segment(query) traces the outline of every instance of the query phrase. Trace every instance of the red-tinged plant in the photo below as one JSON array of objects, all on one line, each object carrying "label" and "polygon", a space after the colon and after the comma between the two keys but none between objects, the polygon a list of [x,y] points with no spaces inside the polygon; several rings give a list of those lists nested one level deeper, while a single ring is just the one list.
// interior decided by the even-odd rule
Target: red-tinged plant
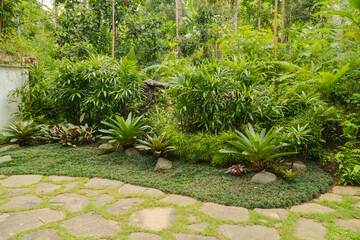
[{"label": "red-tinged plant", "polygon": [[244,165],[240,165],[240,164],[238,165],[234,165],[228,168],[228,170],[224,173],[229,173],[235,175],[241,175],[247,173],[247,170],[245,166]]}]

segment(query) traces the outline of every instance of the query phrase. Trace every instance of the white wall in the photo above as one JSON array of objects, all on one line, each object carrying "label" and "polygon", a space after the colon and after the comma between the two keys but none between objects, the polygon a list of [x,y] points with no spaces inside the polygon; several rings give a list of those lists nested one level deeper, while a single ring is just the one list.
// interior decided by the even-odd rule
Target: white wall
[{"label": "white wall", "polygon": [[16,103],[9,103],[9,99],[8,95],[11,90],[14,90],[24,84],[28,78],[27,69],[23,67],[17,67],[2,65],[0,65],[0,129],[17,119],[12,114],[18,111]]}]

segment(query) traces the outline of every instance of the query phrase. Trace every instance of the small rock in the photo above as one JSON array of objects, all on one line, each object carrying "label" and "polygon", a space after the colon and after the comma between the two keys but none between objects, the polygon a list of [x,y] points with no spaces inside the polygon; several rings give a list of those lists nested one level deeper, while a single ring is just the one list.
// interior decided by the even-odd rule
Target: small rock
[{"label": "small rock", "polygon": [[337,218],[336,220],[335,218],[335,223],[339,226],[343,228],[351,229],[351,230],[355,232],[359,232],[360,230],[360,220],[358,219],[343,219]]},{"label": "small rock", "polygon": [[273,173],[267,172],[261,172],[256,174],[251,178],[251,180],[249,181],[260,184],[265,184],[275,182],[277,178]]},{"label": "small rock", "polygon": [[172,162],[164,158],[159,158],[157,161],[155,168],[155,170],[170,169],[172,168]]},{"label": "small rock", "polygon": [[10,149],[20,148],[20,145],[16,144],[13,144],[5,146],[1,148],[0,147],[0,152],[9,150]]},{"label": "small rock", "polygon": [[311,240],[320,240],[325,239],[325,237],[327,230],[322,224],[314,221],[310,219],[301,218],[296,222],[295,227],[295,235],[297,238]]},{"label": "small rock", "polygon": [[112,144],[104,143],[105,144],[101,144],[98,148],[98,149],[103,150],[105,148],[114,148]]},{"label": "small rock", "polygon": [[127,150],[126,148],[125,154],[131,157],[140,157],[141,155],[139,151],[135,148],[128,148]]},{"label": "small rock", "polygon": [[10,155],[7,155],[0,157],[0,163],[2,163],[7,162],[12,160],[11,156]]},{"label": "small rock", "polygon": [[285,162],[284,164],[285,166],[289,166],[290,167],[292,165],[292,168],[294,171],[303,171],[307,169],[305,163],[304,163],[301,161],[295,161],[293,164],[293,166],[292,163],[293,162]]}]

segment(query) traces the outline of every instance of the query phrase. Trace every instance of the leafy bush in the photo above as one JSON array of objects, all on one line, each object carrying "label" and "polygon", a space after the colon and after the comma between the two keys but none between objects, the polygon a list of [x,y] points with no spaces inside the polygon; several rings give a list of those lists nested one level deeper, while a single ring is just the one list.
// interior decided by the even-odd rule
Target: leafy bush
[{"label": "leafy bush", "polygon": [[168,153],[176,150],[176,148],[168,145],[168,142],[163,142],[163,140],[165,136],[166,133],[164,131],[160,136],[154,135],[154,137],[147,135],[147,137],[146,141],[140,140],[139,141],[140,144],[136,145],[136,148],[143,149],[151,151],[154,156],[157,157],[164,156]]},{"label": "leafy bush", "polygon": [[248,124],[248,129],[245,130],[246,136],[240,132],[236,130],[234,131],[237,133],[236,137],[236,141],[229,141],[228,143],[235,147],[235,150],[229,150],[221,149],[220,152],[234,154],[244,156],[252,165],[255,170],[261,170],[268,167],[271,162],[275,159],[279,157],[288,155],[292,154],[296,154],[296,152],[286,152],[276,153],[277,150],[288,145],[278,141],[280,131],[282,128],[276,130],[270,129],[267,134],[265,129],[263,129],[260,134],[255,132],[251,124]]},{"label": "leafy bush", "polygon": [[88,124],[77,126],[70,123],[66,124],[61,124],[53,123],[55,124],[43,128],[42,131],[45,135],[45,139],[51,142],[59,142],[65,146],[70,146],[75,147],[81,145],[86,145],[95,142],[95,135],[96,131],[92,128],[87,125]]},{"label": "leafy bush", "polygon": [[15,122],[4,128],[3,133],[4,136],[9,138],[11,143],[12,142],[16,142],[21,146],[28,145],[34,142],[40,135],[40,131],[41,125],[39,125],[33,120],[30,120],[26,121],[19,121]]},{"label": "leafy bush", "polygon": [[102,129],[99,131],[108,135],[100,138],[104,139],[109,140],[109,143],[116,143],[121,145],[126,148],[130,147],[136,142],[138,137],[141,137],[144,133],[143,131],[148,127],[143,124],[142,120],[142,116],[138,117],[132,117],[132,113],[129,114],[126,120],[122,117],[118,116],[115,116],[115,119],[110,119],[111,123],[103,121],[101,123],[111,128],[109,129]]},{"label": "leafy bush", "polygon": [[339,182],[345,185],[359,185],[360,183],[360,149],[356,148],[350,143],[349,143],[344,146],[345,147],[340,147],[341,151],[340,151],[335,155],[335,159],[334,160],[338,165],[338,169],[337,173]]}]

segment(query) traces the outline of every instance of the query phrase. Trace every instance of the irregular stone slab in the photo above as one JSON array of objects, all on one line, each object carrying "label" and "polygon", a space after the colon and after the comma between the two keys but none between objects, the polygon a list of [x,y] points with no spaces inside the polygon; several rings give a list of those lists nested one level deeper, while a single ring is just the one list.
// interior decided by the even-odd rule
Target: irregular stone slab
[{"label": "irregular stone slab", "polygon": [[352,195],[352,196],[356,195],[360,195],[360,188],[356,187],[348,186],[335,186],[334,188],[333,186],[332,192],[335,194],[348,195]]},{"label": "irregular stone slab", "polygon": [[326,194],[319,195],[321,196],[317,199],[321,200],[336,201],[342,201],[342,196],[337,194],[330,193],[326,193]]},{"label": "irregular stone slab", "polygon": [[53,176],[49,176],[49,179],[53,181],[67,181],[76,179],[77,178],[66,176],[59,176],[51,175]]},{"label": "irregular stone slab", "polygon": [[66,216],[65,212],[53,210],[49,208],[45,208],[41,209],[31,210],[26,211],[7,213],[0,215],[0,236],[2,239],[6,239],[13,235],[23,231],[31,229],[36,228],[44,224],[62,219]]},{"label": "irregular stone slab", "polygon": [[251,178],[251,180],[249,181],[260,184],[265,184],[275,182],[277,178],[275,174],[268,172],[261,172],[256,174]]},{"label": "irregular stone slab", "polygon": [[279,209],[281,208],[275,209],[265,209],[255,208],[254,211],[261,214],[274,219],[279,219],[286,218],[288,213],[286,209]]},{"label": "irregular stone slab", "polygon": [[131,157],[140,157],[141,155],[139,151],[137,150],[139,149],[133,148],[128,148],[127,150],[126,148],[125,154]]},{"label": "irregular stone slab", "polygon": [[85,196],[74,193],[63,193],[65,194],[61,194],[54,197],[49,200],[49,203],[55,205],[60,205],[64,206],[71,212],[76,212],[82,210],[82,208],[89,204],[89,199]]},{"label": "irregular stone slab", "polygon": [[101,193],[102,191],[103,193],[103,190],[99,190],[87,189],[82,189],[80,190],[90,195],[97,195]]},{"label": "irregular stone slab", "polygon": [[322,224],[314,221],[310,219],[300,218],[296,221],[295,228],[295,236],[301,239],[312,240],[321,240],[325,239],[325,237],[327,230]]},{"label": "irregular stone slab", "polygon": [[298,206],[294,206],[290,208],[290,211],[296,212],[309,213],[327,213],[335,211],[334,209],[318,204],[312,203],[306,203]]},{"label": "irregular stone slab", "polygon": [[175,233],[177,234],[174,234],[177,240],[218,240],[218,238],[213,236],[207,236],[195,234]]},{"label": "irregular stone slab", "polygon": [[189,225],[188,228],[193,229],[193,230],[201,232],[205,230],[205,228],[209,226],[209,223],[205,222],[201,222],[203,223],[197,223]]},{"label": "irregular stone slab", "polygon": [[96,235],[98,236],[113,235],[120,231],[120,228],[115,221],[105,219],[101,216],[96,214],[93,212],[89,212],[69,219],[63,222],[60,226],[67,228],[70,233],[77,236],[92,236]]},{"label": "irregular stone slab", "polygon": [[104,205],[112,199],[113,199],[113,196],[112,196],[108,194],[104,194],[96,198],[94,204],[97,206],[102,206]]},{"label": "irregular stone slab", "polygon": [[172,225],[172,223],[176,217],[177,216],[176,211],[174,208],[170,207],[160,208],[162,207],[155,207],[157,208],[145,209],[137,211],[131,215],[129,222],[129,224],[138,227],[145,229],[156,231],[159,231],[168,228]]},{"label": "irregular stone slab", "polygon": [[31,194],[27,194],[25,195],[17,196],[10,198],[10,201],[5,203],[4,204],[0,206],[0,210],[15,208],[30,208],[38,205],[43,202],[43,199],[40,197]]},{"label": "irregular stone slab", "polygon": [[62,186],[58,185],[48,182],[43,182],[38,184],[36,190],[35,188],[35,192],[45,194],[53,192],[57,189],[58,189]]},{"label": "irregular stone slab", "polygon": [[0,158],[0,164],[6,162],[13,160],[12,159],[10,155],[6,155],[1,157]]},{"label": "irregular stone slab", "polygon": [[160,240],[161,238],[161,237],[155,234],[149,233],[135,232],[137,233],[132,233],[130,236],[130,240]]},{"label": "irregular stone slab", "polygon": [[111,180],[107,179],[95,178],[91,178],[88,183],[85,184],[86,187],[119,187],[123,185],[124,185],[124,183],[120,181]]},{"label": "irregular stone slab", "polygon": [[184,196],[178,195],[169,194],[164,198],[159,201],[162,202],[167,202],[174,203],[178,204],[182,206],[186,206],[192,204],[196,202],[196,200],[192,198]]},{"label": "irregular stone slab", "polygon": [[[301,161],[295,161],[293,164],[292,169],[295,171],[305,171],[307,169],[305,163]],[[285,166],[289,166],[289,168],[292,164],[292,162],[285,162],[284,164]]]},{"label": "irregular stone slab", "polygon": [[19,239],[22,240],[64,240],[57,234],[56,230],[52,229],[43,229],[45,230],[40,230],[27,234],[21,238]]},{"label": "irregular stone slab", "polygon": [[120,214],[127,210],[128,209],[143,202],[144,200],[145,199],[133,198],[126,198],[124,199],[120,199],[114,203],[110,205],[107,206],[107,210],[109,213],[116,214]]},{"label": "irregular stone slab", "polygon": [[219,226],[218,231],[228,237],[234,240],[276,240],[280,239],[279,235],[276,229],[258,225],[250,226],[241,226],[226,224]]},{"label": "irregular stone slab", "polygon": [[10,196],[22,194],[26,193],[30,190],[27,188],[15,188],[13,189],[7,189],[10,191],[6,194],[4,195],[6,196]]},{"label": "irregular stone slab", "polygon": [[71,182],[67,184],[62,191],[67,191],[71,190],[76,187],[76,185],[79,183],[77,182]]},{"label": "irregular stone slab", "polygon": [[172,162],[164,158],[159,158],[157,161],[155,168],[155,170],[162,170],[171,169],[172,167]]},{"label": "irregular stone slab", "polygon": [[249,218],[248,210],[244,208],[240,207],[233,207],[221,205],[213,203],[204,203],[202,207],[201,206],[201,211],[215,218],[217,218],[225,220],[242,221],[247,221]]},{"label": "irregular stone slab", "polygon": [[13,149],[20,148],[20,145],[16,144],[10,144],[12,145],[8,145],[0,148],[0,152],[6,151],[10,149]]},{"label": "irregular stone slab", "polygon": [[335,221],[336,225],[341,226],[339,227],[350,229],[355,232],[360,232],[360,220],[358,219],[344,219],[336,218]]},{"label": "irregular stone slab", "polygon": [[0,183],[5,186],[8,187],[18,187],[24,185],[30,185],[39,182],[42,177],[41,175],[14,175],[2,180],[0,180]]},{"label": "irregular stone slab", "polygon": [[163,194],[165,194],[161,191],[153,188],[149,188],[138,186],[133,185],[129,184],[125,184],[124,186],[119,189],[119,193],[124,194],[137,194],[137,193],[149,195],[154,196],[159,196]]}]

